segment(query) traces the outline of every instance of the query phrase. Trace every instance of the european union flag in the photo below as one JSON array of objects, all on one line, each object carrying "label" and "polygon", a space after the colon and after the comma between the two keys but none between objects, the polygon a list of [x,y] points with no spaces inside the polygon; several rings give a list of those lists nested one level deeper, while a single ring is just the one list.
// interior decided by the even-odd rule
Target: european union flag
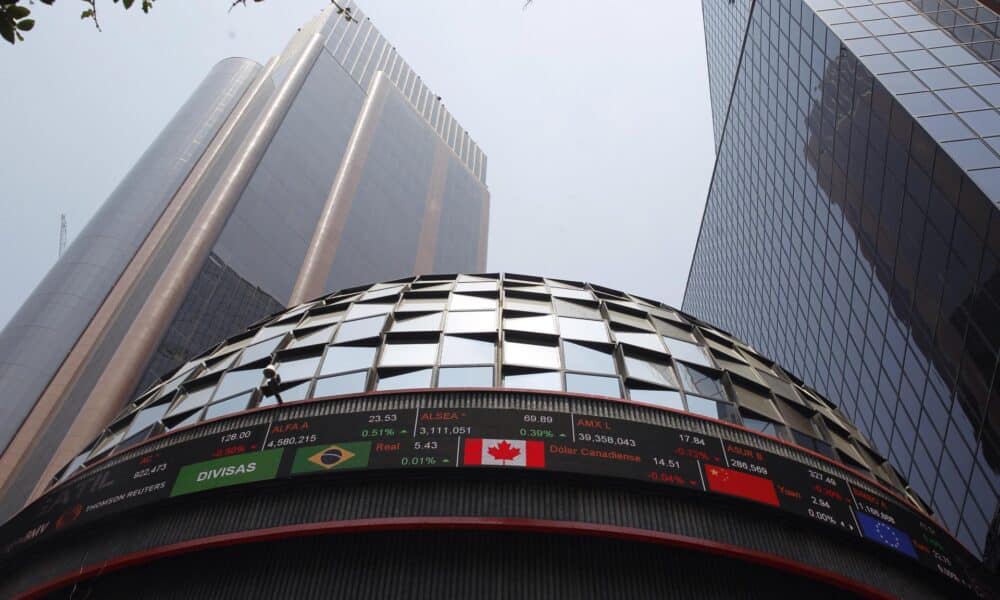
[{"label": "european union flag", "polygon": [[856,515],[863,534],[867,538],[894,549],[917,560],[917,555],[909,535],[892,525],[880,519],[856,510]]}]

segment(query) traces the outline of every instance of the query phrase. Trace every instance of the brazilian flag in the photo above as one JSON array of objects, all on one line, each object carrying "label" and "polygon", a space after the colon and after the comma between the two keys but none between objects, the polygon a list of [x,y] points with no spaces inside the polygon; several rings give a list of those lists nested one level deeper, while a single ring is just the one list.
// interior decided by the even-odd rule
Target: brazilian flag
[{"label": "brazilian flag", "polygon": [[292,474],[296,474],[328,471],[336,469],[354,469],[367,467],[369,461],[371,446],[370,440],[365,442],[333,443],[304,447],[296,451],[292,468]]}]

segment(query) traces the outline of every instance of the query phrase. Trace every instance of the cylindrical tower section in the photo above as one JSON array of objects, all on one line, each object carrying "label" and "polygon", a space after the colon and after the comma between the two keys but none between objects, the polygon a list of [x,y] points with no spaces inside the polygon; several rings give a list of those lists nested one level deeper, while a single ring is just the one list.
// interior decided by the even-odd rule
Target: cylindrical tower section
[{"label": "cylindrical tower section", "polygon": [[[7,448],[116,283],[160,218],[184,181],[260,69],[258,64],[248,59],[231,58],[217,64],[138,161],[29,297],[0,334],[0,429],[0,450]],[[27,480],[23,489],[5,489],[2,515],[18,508],[35,483]],[[0,484],[6,483],[13,470],[11,456],[5,456],[0,475]],[[44,412],[50,414],[59,407],[53,406]],[[26,449],[18,448],[18,458]]]}]

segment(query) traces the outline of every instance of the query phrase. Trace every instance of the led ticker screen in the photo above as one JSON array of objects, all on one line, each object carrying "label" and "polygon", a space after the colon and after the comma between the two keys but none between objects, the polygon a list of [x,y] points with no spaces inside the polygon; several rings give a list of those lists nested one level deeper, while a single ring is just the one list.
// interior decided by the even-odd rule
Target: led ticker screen
[{"label": "led ticker screen", "polygon": [[255,482],[315,475],[336,471],[391,469],[527,469],[622,478],[737,498],[777,508],[890,548],[961,584],[968,585],[975,559],[935,524],[886,495],[862,490],[835,476],[781,456],[717,438],[681,430],[634,422],[571,413],[468,408],[388,410],[279,420],[204,437],[145,454],[91,475],[86,474],[45,494],[1,530],[5,554],[56,531],[157,500]]}]

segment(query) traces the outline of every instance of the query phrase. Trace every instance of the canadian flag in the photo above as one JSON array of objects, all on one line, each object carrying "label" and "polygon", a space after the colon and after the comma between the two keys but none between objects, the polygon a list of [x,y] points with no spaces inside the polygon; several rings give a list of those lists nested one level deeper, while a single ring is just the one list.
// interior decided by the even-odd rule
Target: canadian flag
[{"label": "canadian flag", "polygon": [[544,442],[538,441],[499,439],[466,438],[464,448],[464,465],[506,466],[534,468],[545,468],[545,457]]}]

